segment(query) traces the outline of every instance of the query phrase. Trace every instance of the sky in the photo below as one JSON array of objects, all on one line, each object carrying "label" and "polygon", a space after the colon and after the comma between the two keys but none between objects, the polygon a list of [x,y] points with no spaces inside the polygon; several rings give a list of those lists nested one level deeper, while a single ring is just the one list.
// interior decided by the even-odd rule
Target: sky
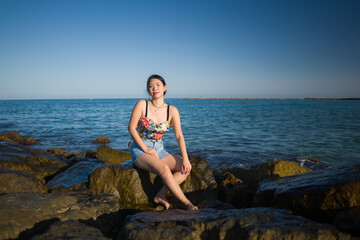
[{"label": "sky", "polygon": [[360,97],[360,0],[248,0],[176,0],[158,1],[66,0],[0,0],[0,99],[48,99],[79,98],[146,98],[146,80],[152,74],[158,74],[164,77],[168,87],[167,98],[195,97],[284,98],[322,97]]}]

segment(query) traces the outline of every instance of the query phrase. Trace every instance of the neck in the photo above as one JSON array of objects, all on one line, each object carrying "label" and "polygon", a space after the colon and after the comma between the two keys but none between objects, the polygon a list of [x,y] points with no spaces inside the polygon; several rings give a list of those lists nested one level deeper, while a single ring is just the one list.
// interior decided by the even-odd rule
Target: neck
[{"label": "neck", "polygon": [[157,99],[152,99],[153,104],[157,106],[162,105],[164,102],[164,98],[162,97]]}]

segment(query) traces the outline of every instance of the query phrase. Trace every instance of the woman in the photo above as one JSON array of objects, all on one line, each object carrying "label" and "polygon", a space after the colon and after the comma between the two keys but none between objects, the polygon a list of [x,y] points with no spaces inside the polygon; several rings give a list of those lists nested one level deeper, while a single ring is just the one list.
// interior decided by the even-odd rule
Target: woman
[{"label": "woman", "polygon": [[[164,96],[166,93],[167,87],[163,78],[158,75],[153,75],[148,78],[147,85],[147,90],[152,99],[151,101],[141,100],[137,102],[132,112],[128,128],[130,134],[131,134],[133,141],[130,147],[132,159],[136,167],[156,174],[161,177],[164,185],[154,198],[154,202],[161,204],[168,210],[171,206],[166,199],[166,195],[169,191],[186,206],[187,210],[194,211],[199,210],[186,197],[179,186],[186,178],[190,173],[192,167],[189,161],[185,143],[181,128],[180,117],[179,113],[176,107],[169,105],[164,102]],[[164,133],[168,131],[171,125],[173,126],[175,135],[182,157],[175,154],[170,154],[164,149],[162,139]]]}]

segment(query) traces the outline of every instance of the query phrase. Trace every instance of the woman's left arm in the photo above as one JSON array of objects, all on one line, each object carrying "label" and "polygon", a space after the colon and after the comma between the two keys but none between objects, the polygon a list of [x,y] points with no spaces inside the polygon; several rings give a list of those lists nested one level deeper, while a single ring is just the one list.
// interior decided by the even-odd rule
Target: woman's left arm
[{"label": "woman's left arm", "polygon": [[185,142],[181,128],[180,116],[179,112],[177,108],[173,106],[171,106],[171,123],[172,123],[176,139],[181,153],[183,163],[182,164],[182,168],[181,170],[182,174],[189,174],[191,170],[192,167],[189,160],[186,148],[186,146]]}]

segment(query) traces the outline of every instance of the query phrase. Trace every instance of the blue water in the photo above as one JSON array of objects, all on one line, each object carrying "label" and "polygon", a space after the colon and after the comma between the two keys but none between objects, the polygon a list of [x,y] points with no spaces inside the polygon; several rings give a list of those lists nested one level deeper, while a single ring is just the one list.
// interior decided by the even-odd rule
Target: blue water
[{"label": "blue water", "polygon": [[[200,155],[208,161],[213,169],[222,169],[226,167],[246,166],[272,160],[294,160],[299,157],[317,158],[322,162],[332,165],[356,161],[360,161],[360,101],[277,100],[195,99],[167,99],[166,101],[179,109],[181,117],[182,127],[189,155]],[[79,100],[0,100],[0,132],[17,131],[23,136],[31,136],[40,141],[35,147],[45,149],[53,147],[59,147],[69,151],[83,151],[89,149],[95,149],[99,146],[90,142],[100,136],[107,136],[112,142],[108,145],[119,150],[128,151],[127,146],[130,136],[127,130],[127,126],[132,108],[138,99],[82,99]],[[172,130],[163,137],[167,148],[176,153],[180,153]]]}]

